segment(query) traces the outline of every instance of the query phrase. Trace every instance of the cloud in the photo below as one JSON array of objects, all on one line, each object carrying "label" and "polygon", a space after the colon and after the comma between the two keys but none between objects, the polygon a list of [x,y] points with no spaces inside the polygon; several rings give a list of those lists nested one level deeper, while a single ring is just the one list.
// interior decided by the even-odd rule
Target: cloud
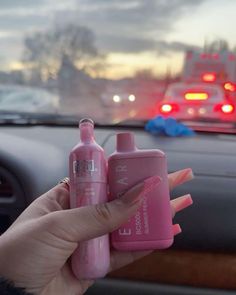
[{"label": "cloud", "polygon": [[[167,45],[160,41],[164,40],[175,28],[176,22],[188,13],[193,13],[205,0],[194,1],[196,0],[173,0],[169,1],[163,0],[108,0],[77,0],[77,11],[67,11],[63,16],[61,11],[55,18],[65,22],[73,20],[90,27],[96,34],[98,47],[108,52],[137,52],[149,50],[156,50],[159,45],[160,51]],[[177,44],[173,44],[169,46],[170,50],[172,46],[174,51],[179,50]]]},{"label": "cloud", "polygon": [[[12,39],[2,39],[0,42],[1,55],[9,57],[18,55],[20,60],[22,51],[23,41],[20,45],[19,37],[23,38],[24,34],[34,31],[45,30],[49,27],[58,23],[75,22],[81,25],[89,27],[97,35],[97,44],[100,50],[104,52],[116,52],[133,53],[147,51],[155,51],[161,54],[165,54],[165,52],[185,50],[190,45],[178,42],[167,42],[165,41],[169,33],[174,31],[176,22],[188,13],[194,13],[201,3],[208,0],[134,0],[45,0],[38,1],[29,0],[0,0],[0,35],[7,32],[13,39],[15,35],[17,46],[14,47]],[[9,47],[10,50],[5,50]]]},{"label": "cloud", "polygon": [[104,35],[100,35],[100,37],[97,41],[97,45],[101,48],[105,48],[107,52],[114,52],[133,53],[137,53],[145,51],[151,51],[156,49],[156,44],[155,40],[143,38],[138,38],[122,36],[118,36],[105,34]]},{"label": "cloud", "polygon": [[1,10],[4,9],[14,9],[25,7],[25,8],[30,7],[36,7],[41,6],[48,0],[33,1],[35,0],[1,0],[0,3]]},{"label": "cloud", "polygon": [[176,41],[172,42],[168,42],[164,40],[159,40],[155,41],[154,39],[148,38],[150,39],[144,38],[130,38],[118,36],[108,35],[103,35],[98,41],[99,47],[102,47],[102,44],[106,44],[106,48],[108,52],[132,53],[138,53],[146,51],[156,51],[160,55],[166,55],[171,52],[183,52],[191,49],[198,50],[202,49],[200,47],[195,45],[182,42],[178,42]]},{"label": "cloud", "polygon": [[185,13],[189,12],[193,13],[193,8],[198,7],[204,0],[194,1],[196,0],[173,0],[169,1],[163,0],[134,0],[129,1],[123,0],[124,1],[110,0],[109,1],[103,0],[78,0],[78,10],[82,12],[79,15],[80,19],[90,25],[96,24],[96,27],[103,32],[110,32],[122,35],[129,35],[130,31],[136,36],[140,36],[140,34],[148,35],[153,32],[158,33],[165,33],[171,29],[173,29],[176,21],[182,17]]},{"label": "cloud", "polygon": [[165,55],[171,52],[181,52],[192,49],[200,50],[200,47],[195,45],[182,42],[178,42],[176,41],[172,42],[168,42],[164,40],[158,40],[156,41],[152,39],[138,38],[133,38],[121,37],[109,35],[104,35],[98,40],[99,48],[106,44],[106,48],[108,52],[139,53],[145,51],[156,51],[160,55]]},{"label": "cloud", "polygon": [[167,55],[171,52],[184,52],[188,50],[195,50],[200,51],[202,47],[182,42],[176,42],[178,41],[171,42],[167,42],[163,40],[160,41],[156,42],[156,48],[158,55]]},{"label": "cloud", "polygon": [[40,15],[35,13],[35,14],[24,16],[26,15],[16,15],[12,14],[11,16],[5,15],[4,17],[4,15],[0,17],[0,27],[1,31],[12,33],[10,32],[14,31],[18,31],[19,34],[21,34],[28,31],[37,30],[41,30],[47,26],[49,24],[48,17],[44,15]]}]

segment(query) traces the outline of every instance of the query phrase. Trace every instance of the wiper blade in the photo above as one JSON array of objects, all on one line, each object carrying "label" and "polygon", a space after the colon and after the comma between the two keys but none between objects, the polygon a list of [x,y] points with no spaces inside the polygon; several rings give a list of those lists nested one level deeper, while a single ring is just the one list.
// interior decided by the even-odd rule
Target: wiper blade
[{"label": "wiper blade", "polygon": [[72,115],[57,114],[51,113],[34,113],[24,112],[18,113],[14,112],[2,111],[0,113],[0,124],[3,125],[57,125],[66,125],[71,126],[78,125],[78,121],[82,118],[80,116]]}]

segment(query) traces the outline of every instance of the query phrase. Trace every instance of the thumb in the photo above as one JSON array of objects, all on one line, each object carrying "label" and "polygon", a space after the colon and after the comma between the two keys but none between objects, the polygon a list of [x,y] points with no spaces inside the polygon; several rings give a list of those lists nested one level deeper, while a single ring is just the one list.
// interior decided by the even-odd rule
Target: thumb
[{"label": "thumb", "polygon": [[91,239],[108,233],[113,231],[127,221],[132,216],[133,216],[141,204],[144,195],[153,190],[156,186],[160,184],[161,180],[160,176],[153,176],[136,185],[128,191],[121,197],[113,201],[101,204],[82,207],[74,209],[64,210],[53,212],[43,217],[47,223],[47,231],[62,239],[73,242],[78,242]]}]

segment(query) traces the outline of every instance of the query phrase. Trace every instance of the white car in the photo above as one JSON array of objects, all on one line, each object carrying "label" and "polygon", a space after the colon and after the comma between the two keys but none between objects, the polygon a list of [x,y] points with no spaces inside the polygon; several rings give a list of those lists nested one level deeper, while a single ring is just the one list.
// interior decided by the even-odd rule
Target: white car
[{"label": "white car", "polygon": [[234,104],[226,99],[224,92],[221,86],[203,83],[174,83],[169,85],[164,95],[164,99],[158,104],[158,114],[169,117],[173,117],[177,119],[211,119],[235,121],[236,116],[235,113],[236,112]]},{"label": "white car", "polygon": [[54,113],[58,111],[59,107],[60,101],[58,96],[45,90],[41,89],[21,86],[2,85],[0,88],[0,111],[10,111],[33,112],[39,112]]}]

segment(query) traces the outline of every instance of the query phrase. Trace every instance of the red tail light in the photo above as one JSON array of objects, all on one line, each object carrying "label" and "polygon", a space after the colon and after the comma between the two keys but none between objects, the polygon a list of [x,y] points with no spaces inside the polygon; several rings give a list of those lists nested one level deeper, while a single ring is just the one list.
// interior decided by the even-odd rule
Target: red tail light
[{"label": "red tail light", "polygon": [[184,96],[186,100],[207,100],[208,98],[208,93],[204,92],[188,92],[187,94],[186,92]]},{"label": "red tail light", "polygon": [[221,111],[225,114],[229,114],[233,113],[234,110],[234,106],[230,104],[225,104],[221,106]]},{"label": "red tail light", "polygon": [[168,114],[174,111],[178,111],[178,105],[176,104],[172,104],[166,103],[160,106],[160,112],[164,114]]},{"label": "red tail light", "polygon": [[232,92],[236,90],[235,85],[233,83],[229,82],[228,82],[224,84],[224,89],[228,91],[231,91]]},{"label": "red tail light", "polygon": [[169,104],[163,104],[161,107],[161,112],[164,113],[170,113],[173,109],[173,107]]},{"label": "red tail light", "polygon": [[228,104],[227,103],[223,104],[217,104],[214,109],[214,111],[218,112],[219,111],[223,113],[224,114],[231,114],[233,113],[235,108],[234,107],[232,104]]},{"label": "red tail light", "polygon": [[214,82],[216,80],[216,76],[215,73],[206,73],[202,75],[202,80],[205,82]]}]

